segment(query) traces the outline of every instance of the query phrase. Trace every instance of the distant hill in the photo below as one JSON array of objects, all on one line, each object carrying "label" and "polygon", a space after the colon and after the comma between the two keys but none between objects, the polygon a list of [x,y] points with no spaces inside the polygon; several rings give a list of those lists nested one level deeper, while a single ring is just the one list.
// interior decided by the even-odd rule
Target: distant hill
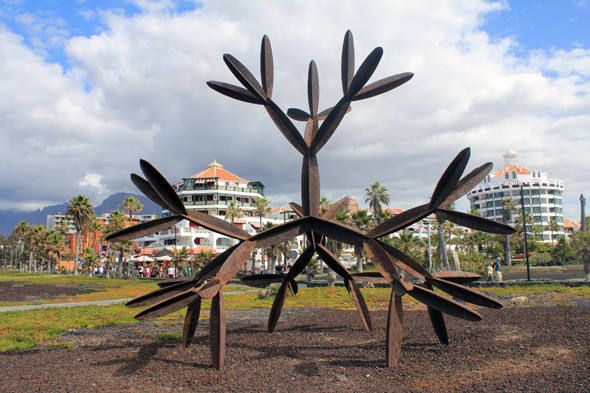
[{"label": "distant hill", "polygon": [[[66,202],[62,204],[49,206],[30,212],[0,211],[0,234],[7,236],[11,234],[15,226],[23,220],[32,225],[46,224],[46,219],[47,215],[53,215],[59,212],[64,214],[69,204]],[[141,195],[126,193],[116,193],[106,198],[101,205],[95,207],[95,212],[97,216],[119,209],[118,205],[123,201],[125,197],[132,195],[138,199],[144,206],[140,214],[154,214],[161,216],[161,207],[154,203],[146,197]]]}]

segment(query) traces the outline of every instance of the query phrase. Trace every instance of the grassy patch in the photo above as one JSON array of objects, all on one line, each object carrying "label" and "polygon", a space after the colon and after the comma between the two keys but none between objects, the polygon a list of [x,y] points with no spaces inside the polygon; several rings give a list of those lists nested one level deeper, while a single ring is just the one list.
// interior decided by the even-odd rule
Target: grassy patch
[{"label": "grassy patch", "polygon": [[157,333],[156,338],[156,339],[161,340],[173,340],[180,339],[182,338],[183,332],[179,330],[180,331],[161,332]]},{"label": "grassy patch", "polygon": [[512,286],[488,288],[482,289],[491,292],[500,297],[513,297],[520,296],[539,295],[551,293],[558,293],[578,296],[586,298],[590,298],[590,287],[586,286],[576,287],[571,287],[555,284],[538,284],[540,285],[522,286]]},{"label": "grassy patch", "polygon": [[75,346],[76,345],[72,342],[56,342],[48,344],[47,343],[46,347],[62,347],[71,348]]}]

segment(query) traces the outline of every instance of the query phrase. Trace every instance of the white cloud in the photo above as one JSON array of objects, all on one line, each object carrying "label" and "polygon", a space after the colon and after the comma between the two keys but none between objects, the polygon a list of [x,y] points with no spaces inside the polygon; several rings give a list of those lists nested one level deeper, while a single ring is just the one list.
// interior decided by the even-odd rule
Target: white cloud
[{"label": "white cloud", "polygon": [[488,160],[500,166],[503,153],[511,148],[521,153],[521,162],[564,180],[571,205],[565,215],[576,217],[574,202],[581,193],[590,193],[585,184],[590,172],[585,162],[589,127],[588,64],[590,53],[582,48],[532,53],[524,59],[511,55],[518,43],[508,39],[492,42],[480,28],[484,15],[506,8],[504,3],[437,1],[374,2],[369,6],[358,2],[322,3],[205,1],[202,8],[176,15],[170,2],[135,2],[144,12],[129,18],[117,11],[101,12],[105,30],[99,35],[66,39],[66,52],[74,68],[65,74],[59,65],[48,64],[6,28],[0,29],[0,51],[12,56],[0,58],[1,120],[0,165],[17,169],[5,176],[1,198],[16,203],[27,199],[63,201],[82,190],[96,199],[100,190],[88,184],[81,190],[78,182],[88,174],[101,173],[102,195],[134,189],[128,177],[130,172],[137,172],[139,157],[152,162],[172,182],[198,172],[215,159],[231,171],[249,180],[260,180],[267,186],[266,191],[275,204],[299,200],[300,155],[287,143],[261,107],[231,100],[208,89],[204,83],[210,79],[239,84],[223,64],[222,53],[232,53],[258,76],[259,46],[263,34],[269,34],[275,57],[275,86],[273,98],[285,111],[291,107],[307,108],[306,89],[307,66],[312,57],[318,64],[321,92],[321,110],[334,105],[341,96],[339,62],[343,35],[350,27],[355,37],[357,67],[376,45],[386,50],[372,81],[405,71],[415,72],[415,78],[405,85],[380,97],[353,103],[353,108],[319,156],[323,194],[336,201],[347,193],[362,202],[363,189],[376,180],[389,187],[393,206],[406,209],[427,200],[444,168],[463,147],[472,146],[470,169]]}]

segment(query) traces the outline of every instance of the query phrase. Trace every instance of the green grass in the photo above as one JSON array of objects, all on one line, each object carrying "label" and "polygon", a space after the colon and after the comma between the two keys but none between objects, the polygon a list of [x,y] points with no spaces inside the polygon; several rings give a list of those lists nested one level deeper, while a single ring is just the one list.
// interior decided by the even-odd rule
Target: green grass
[{"label": "green grass", "polygon": [[173,340],[180,339],[182,338],[183,332],[179,330],[180,331],[161,332],[157,333],[156,338],[156,339],[161,340]]},{"label": "green grass", "polygon": [[491,292],[500,297],[513,297],[520,296],[539,295],[546,294],[551,292],[578,296],[585,298],[590,298],[590,286],[572,287],[568,287],[563,285],[553,284],[538,284],[540,285],[522,286],[507,286],[503,288],[501,287],[485,288],[485,291]]}]

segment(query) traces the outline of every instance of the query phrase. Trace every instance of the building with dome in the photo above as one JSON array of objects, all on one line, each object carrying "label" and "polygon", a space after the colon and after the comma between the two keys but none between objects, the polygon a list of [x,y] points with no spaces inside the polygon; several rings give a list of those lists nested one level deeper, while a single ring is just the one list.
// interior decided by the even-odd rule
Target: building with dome
[{"label": "building with dome", "polygon": [[[253,235],[260,227],[261,218],[254,215],[254,201],[264,196],[264,185],[259,181],[248,181],[228,171],[220,164],[215,161],[202,171],[175,184],[174,187],[187,210],[196,210],[225,220],[227,206],[233,201],[242,211],[245,217],[234,219],[234,225]],[[157,249],[169,245],[185,246],[194,252],[199,252],[203,249],[215,253],[225,250],[233,245],[234,240],[228,237],[198,226],[185,220],[159,233],[134,240],[140,247],[153,247]],[[284,219],[278,220],[262,218],[262,225],[269,221],[279,225]],[[163,209],[162,213],[163,217],[171,215],[170,211]]]},{"label": "building with dome", "polygon": [[[561,230],[557,233],[553,233],[554,238],[560,235],[564,235],[563,222],[564,224],[562,201],[562,194],[564,190],[564,184],[562,180],[549,177],[548,173],[537,169],[530,169],[519,164],[519,154],[512,149],[504,154],[504,166],[488,176],[466,195],[470,203],[470,208],[478,211],[482,217],[502,222],[502,201],[509,198],[513,199],[516,203],[513,219],[519,214],[522,208],[521,201],[521,184],[523,188],[524,209],[531,214],[533,221],[532,225],[527,225],[527,231],[532,232],[533,226],[540,225],[544,228],[553,220],[559,224]],[[551,232],[544,230],[538,235],[543,242],[551,242]]]}]

